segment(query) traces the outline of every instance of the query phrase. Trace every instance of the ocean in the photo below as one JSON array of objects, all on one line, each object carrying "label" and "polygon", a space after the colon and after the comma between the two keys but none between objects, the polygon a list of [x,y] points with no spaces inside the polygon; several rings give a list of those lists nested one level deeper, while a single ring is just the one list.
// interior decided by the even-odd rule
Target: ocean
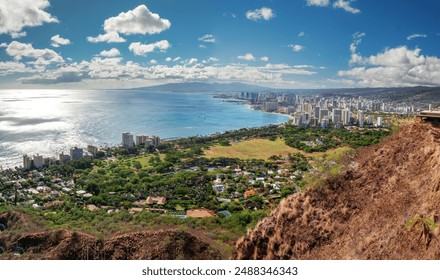
[{"label": "ocean", "polygon": [[201,135],[207,135],[234,129],[264,126],[270,124],[279,124],[288,120],[287,116],[251,110],[243,104],[225,102],[206,93],[189,93],[149,92],[142,90],[0,90],[0,165],[4,168],[22,165],[22,154],[39,154],[46,157],[55,156],[62,152],[68,153],[70,148],[75,146],[84,148],[89,144],[100,146],[113,146],[121,144],[121,132],[130,132],[135,135],[157,135],[163,139]]}]

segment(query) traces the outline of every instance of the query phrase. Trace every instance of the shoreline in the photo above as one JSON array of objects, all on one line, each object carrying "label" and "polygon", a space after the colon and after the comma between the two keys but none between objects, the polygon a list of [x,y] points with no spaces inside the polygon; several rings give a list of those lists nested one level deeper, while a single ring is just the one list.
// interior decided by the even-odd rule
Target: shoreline
[{"label": "shoreline", "polygon": [[249,110],[258,111],[268,114],[274,114],[284,116],[289,118],[289,120],[283,123],[283,124],[290,121],[290,120],[294,120],[294,117],[289,114],[274,112],[267,112],[253,108],[252,105],[247,103],[246,105],[245,103],[246,106]]},{"label": "shoreline", "polygon": [[[246,106],[246,109],[254,111],[258,111],[265,114],[275,114],[287,117],[288,119],[279,123],[270,123],[259,126],[247,127],[246,126],[238,128],[231,129],[227,129],[222,131],[218,131],[208,134],[204,135],[198,134],[188,136],[178,137],[162,138],[162,141],[166,141],[166,142],[185,138],[202,136],[203,137],[209,137],[216,134],[222,134],[229,131],[239,130],[245,128],[260,128],[273,125],[284,125],[290,122],[294,118],[287,114],[280,113],[276,112],[265,112],[261,110],[254,109],[248,102],[244,102],[236,105],[242,105]],[[96,146],[102,150],[118,148],[121,144],[115,144],[113,145],[108,142],[105,143],[95,144],[92,145]],[[16,168],[22,168],[22,164],[18,165],[11,165],[13,166],[5,165],[0,165],[0,172],[4,170],[8,170]],[[45,155],[37,152],[35,153],[50,158],[56,158],[57,154],[51,155]],[[86,146],[81,148],[86,149]],[[19,161],[17,159],[17,164]]]}]

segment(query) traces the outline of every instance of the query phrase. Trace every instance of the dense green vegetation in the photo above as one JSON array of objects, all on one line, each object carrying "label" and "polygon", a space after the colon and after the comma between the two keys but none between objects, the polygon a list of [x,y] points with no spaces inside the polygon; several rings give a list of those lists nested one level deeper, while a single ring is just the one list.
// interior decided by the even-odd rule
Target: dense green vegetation
[{"label": "dense green vegetation", "polygon": [[337,129],[313,127],[306,128],[295,126],[286,126],[284,134],[286,144],[292,147],[308,152],[323,152],[341,146],[349,146],[355,148],[366,146],[379,143],[382,138],[389,135],[390,131],[383,129],[363,129],[357,130]]}]

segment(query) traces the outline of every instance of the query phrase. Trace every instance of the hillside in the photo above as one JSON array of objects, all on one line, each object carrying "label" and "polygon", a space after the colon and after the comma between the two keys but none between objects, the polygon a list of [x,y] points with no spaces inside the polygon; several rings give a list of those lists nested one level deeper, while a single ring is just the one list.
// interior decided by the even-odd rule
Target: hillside
[{"label": "hillside", "polygon": [[[1,259],[38,259],[61,260],[133,260],[150,259],[154,260],[171,259],[220,259],[221,255],[217,250],[210,246],[211,241],[204,238],[193,232],[171,229],[142,231],[117,234],[104,238],[99,238],[86,233],[64,229],[52,230],[44,230],[39,225],[32,221],[30,216],[17,211],[0,214],[0,223],[6,226],[6,230],[0,233],[0,251]],[[24,255],[14,254],[21,249]]]},{"label": "hillside", "polygon": [[270,88],[251,85],[240,83],[212,83],[190,82],[184,83],[172,83],[154,86],[138,88],[134,88],[137,90],[151,90],[158,91],[181,92],[232,92],[251,91],[255,91],[259,92],[275,90]]},{"label": "hillside", "polygon": [[322,186],[287,198],[266,218],[238,242],[233,258],[238,259],[440,259],[439,229],[440,199],[440,128],[427,123],[412,123],[402,127],[399,132],[384,140],[380,145],[372,146],[359,150],[355,159],[348,164],[349,168],[336,178],[327,178]]}]

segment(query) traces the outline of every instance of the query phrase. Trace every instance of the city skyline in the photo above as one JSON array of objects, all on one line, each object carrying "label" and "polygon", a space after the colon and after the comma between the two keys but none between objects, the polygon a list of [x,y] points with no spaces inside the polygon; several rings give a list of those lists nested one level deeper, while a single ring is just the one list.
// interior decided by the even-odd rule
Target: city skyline
[{"label": "city skyline", "polygon": [[178,1],[174,0],[154,1],[86,1],[23,0],[17,1],[7,0],[0,3],[0,13],[3,20],[0,24],[0,87],[5,88],[128,88],[176,82],[242,82],[280,88],[386,87],[403,86],[440,86],[440,31],[437,27],[436,11],[440,10],[440,4],[434,1],[402,1],[322,0],[223,1],[206,0]]}]

